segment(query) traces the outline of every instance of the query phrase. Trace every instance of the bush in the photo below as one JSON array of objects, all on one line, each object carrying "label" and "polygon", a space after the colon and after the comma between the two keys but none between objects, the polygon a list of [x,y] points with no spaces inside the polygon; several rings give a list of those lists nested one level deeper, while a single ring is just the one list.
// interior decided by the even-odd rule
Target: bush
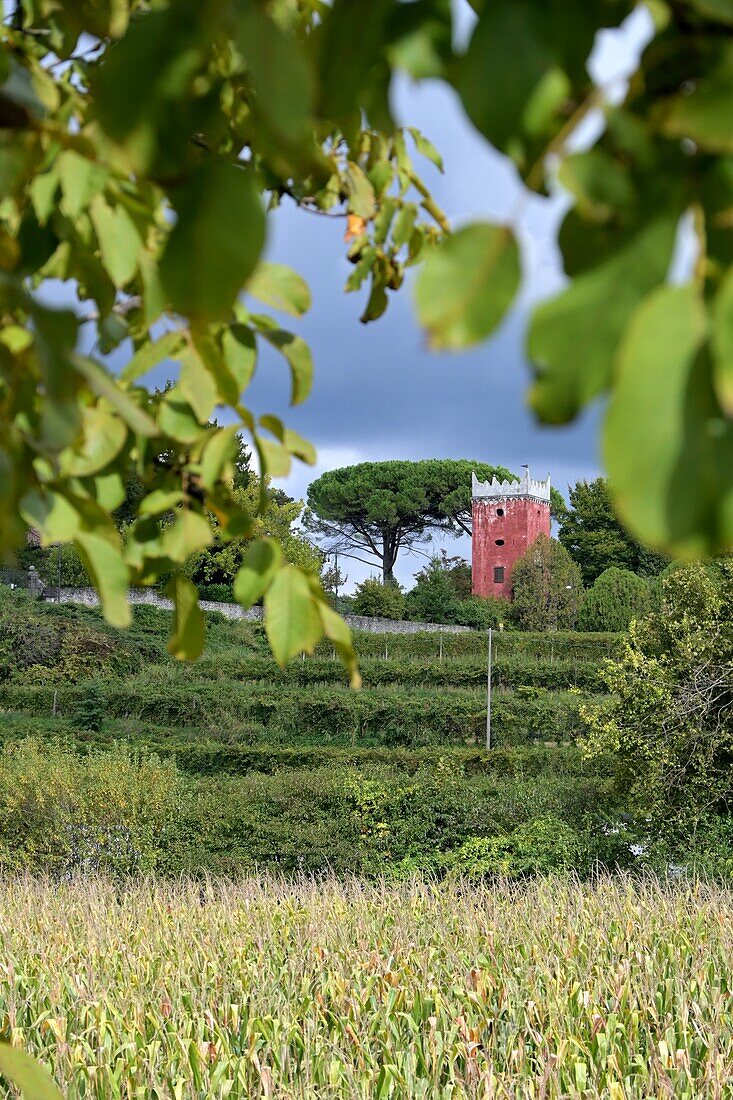
[{"label": "bush", "polygon": [[581,848],[577,834],[571,827],[555,817],[548,815],[525,822],[509,834],[486,837],[471,837],[446,859],[446,864],[452,872],[473,877],[499,876],[516,877],[576,867],[580,860]]},{"label": "bush", "polygon": [[177,810],[181,799],[181,785],[175,765],[116,746],[85,758],[56,743],[24,740],[5,746],[0,757],[0,864],[1,868],[70,872],[77,870],[111,873],[150,872],[159,867],[169,834],[176,831]]},{"label": "bush", "polygon": [[625,631],[633,619],[639,619],[649,612],[651,604],[649,584],[645,579],[627,570],[616,567],[610,567],[600,574],[591,587],[584,595],[578,614],[578,628],[582,630],[599,631]]},{"label": "bush", "polygon": [[371,577],[360,583],[356,588],[353,600],[353,612],[358,615],[398,620],[404,616],[404,596],[398,584],[383,584],[377,578]]},{"label": "bush", "polygon": [[580,570],[563,546],[554,539],[540,535],[515,564],[512,574],[513,601],[511,611],[513,621],[521,630],[550,631],[570,628],[575,625],[577,610],[583,588]]},{"label": "bush", "polygon": [[92,681],[87,686],[76,706],[74,716],[78,727],[95,732],[101,731],[105,716],[105,708],[103,695],[98,681]]},{"label": "bush", "polygon": [[[177,875],[184,871],[226,873],[265,868],[291,873],[402,874],[418,867],[439,872],[449,857],[486,826],[501,848],[503,834],[513,834],[516,872],[561,866],[560,841],[589,818],[600,824],[603,806],[609,808],[607,782],[594,776],[568,784],[565,778],[546,775],[500,779],[490,774],[466,775],[460,759],[441,754],[409,774],[388,766],[364,764],[358,770],[333,760],[327,766],[239,776],[182,777],[174,765],[118,747],[82,756],[56,743],[22,741],[6,747],[0,757],[0,868],[41,870],[67,874],[76,870],[124,874],[158,871]],[[535,818],[551,817],[561,825],[530,827]]]},{"label": "bush", "polygon": [[214,602],[220,602],[224,603],[233,602],[234,598],[231,584],[215,583],[199,585],[199,595],[202,600]]},{"label": "bush", "polygon": [[458,625],[467,626],[475,630],[486,631],[491,627],[496,628],[508,621],[510,613],[510,606],[507,601],[493,597],[472,596],[468,598],[456,601],[453,621]]}]

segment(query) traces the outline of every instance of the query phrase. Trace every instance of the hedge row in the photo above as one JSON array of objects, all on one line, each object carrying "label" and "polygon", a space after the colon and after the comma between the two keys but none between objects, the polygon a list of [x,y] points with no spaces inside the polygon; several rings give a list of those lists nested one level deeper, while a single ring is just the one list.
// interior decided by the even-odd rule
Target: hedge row
[{"label": "hedge row", "polygon": [[[610,779],[596,775],[576,776],[571,784],[564,775],[467,775],[462,767],[446,757],[411,774],[375,764],[356,769],[330,760],[325,766],[234,775],[192,775],[116,745],[106,754],[76,754],[63,745],[28,740],[5,749],[0,758],[0,867],[62,874],[95,869],[106,873],[239,873],[264,868],[285,872],[402,875],[421,869],[438,873],[452,866],[452,855],[476,837],[497,837],[517,855],[518,865],[505,863],[506,851],[497,870],[520,873],[547,867],[548,848],[559,833],[565,853],[560,865],[591,872],[599,859],[611,865],[630,856],[629,844],[610,824],[617,819],[617,798]],[[18,777],[23,781],[23,799],[17,799]],[[518,829],[516,848],[510,839]]]},{"label": "hedge row", "polygon": [[[105,717],[151,722],[179,730],[191,730],[191,736],[211,735],[236,743],[370,745],[413,747],[448,744],[483,745],[486,721],[484,692],[456,689],[433,690],[381,688],[353,692],[335,687],[313,686],[302,689],[253,684],[228,683],[226,692],[212,682],[158,683],[133,678],[125,682],[94,682],[61,688],[7,684],[0,686],[0,707],[43,717],[55,713],[73,718],[93,690],[100,690]],[[495,692],[492,699],[493,738],[496,745],[520,744],[535,741],[572,741],[584,730],[579,710],[583,697],[575,693],[546,692],[536,687],[509,692]]]},{"label": "hedge row", "polygon": [[[544,633],[509,631],[493,631],[493,646],[496,657],[523,655],[548,660],[562,659],[599,661],[603,657],[612,656],[617,652],[622,635],[614,633],[595,633],[561,631]],[[486,632],[470,631],[462,634],[445,633],[389,634],[354,633],[355,648],[360,657],[396,657],[408,656],[439,657],[442,649],[443,658],[480,657],[486,660],[487,638]],[[324,641],[317,649],[318,656],[329,656],[333,648]]]},{"label": "hedge row", "polygon": [[597,762],[589,762],[574,745],[501,747],[490,750],[450,746],[414,749],[373,747],[338,747],[319,745],[294,747],[223,744],[219,741],[197,739],[183,740],[177,730],[174,734],[154,725],[110,720],[101,731],[77,730],[72,720],[63,717],[45,718],[14,714],[0,714],[0,745],[27,738],[62,742],[83,753],[105,749],[115,742],[173,759],[184,771],[201,775],[262,773],[271,775],[284,770],[342,767],[365,769],[377,766],[389,768],[396,773],[414,774],[425,768],[457,767],[466,775],[484,774],[505,777],[550,775],[571,777],[604,773]]},{"label": "hedge row", "polygon": [[[288,685],[344,684],[346,676],[343,666],[337,658],[310,657],[292,662],[283,670],[272,659],[264,655],[249,655],[244,658],[234,652],[201,657],[194,668],[197,680],[282,683]],[[487,676],[486,656],[443,659],[416,657],[409,659],[363,658],[359,665],[365,686],[392,685],[423,687],[434,686],[456,687],[485,685]],[[492,666],[493,685],[497,688],[511,688],[529,686],[560,690],[576,687],[595,692],[604,691],[598,662],[563,659],[552,661],[520,655],[497,657]]]}]

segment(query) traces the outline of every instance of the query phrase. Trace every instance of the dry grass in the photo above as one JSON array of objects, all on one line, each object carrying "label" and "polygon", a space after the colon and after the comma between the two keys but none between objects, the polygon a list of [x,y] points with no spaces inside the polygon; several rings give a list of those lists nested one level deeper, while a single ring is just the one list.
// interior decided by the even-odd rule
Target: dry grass
[{"label": "dry grass", "polygon": [[611,1100],[660,1097],[728,1097],[733,1095],[733,893],[711,886],[606,880],[592,887],[569,880],[544,880],[522,887],[411,883],[402,886],[250,879],[237,883],[142,884],[119,893],[105,881],[56,884],[29,879],[0,882],[0,1013],[6,1035],[40,1057],[71,1097],[240,1097],[317,1098],[607,1097]]}]

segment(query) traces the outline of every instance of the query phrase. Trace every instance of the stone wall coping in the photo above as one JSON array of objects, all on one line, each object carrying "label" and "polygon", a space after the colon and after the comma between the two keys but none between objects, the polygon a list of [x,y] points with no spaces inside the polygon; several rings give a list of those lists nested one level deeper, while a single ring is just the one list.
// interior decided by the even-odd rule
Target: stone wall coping
[{"label": "stone wall coping", "polygon": [[[342,616],[352,629],[363,632],[411,634],[427,632],[432,633],[467,633],[471,631],[470,627],[456,625],[427,623],[362,616],[347,613]],[[51,587],[47,599],[52,602],[76,604],[93,607],[99,606],[99,598],[96,590],[90,587],[62,587],[58,589]],[[234,620],[261,621],[263,616],[262,607],[256,607],[246,610],[236,603],[201,600],[200,605],[203,610],[219,612],[227,618]],[[129,598],[131,604],[153,606],[163,610],[173,610],[172,601],[159,595],[154,589],[148,588],[130,589]]]}]

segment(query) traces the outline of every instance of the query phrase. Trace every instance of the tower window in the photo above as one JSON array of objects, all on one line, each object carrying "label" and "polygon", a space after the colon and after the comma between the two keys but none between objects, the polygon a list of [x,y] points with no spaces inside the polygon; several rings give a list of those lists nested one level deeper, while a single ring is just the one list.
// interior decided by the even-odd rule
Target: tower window
[{"label": "tower window", "polygon": [[504,539],[496,539],[494,543],[498,546],[502,546],[506,543]]},{"label": "tower window", "polygon": [[505,571],[503,566],[494,567],[494,583],[504,583],[504,575]]},{"label": "tower window", "polygon": [[496,512],[497,516],[501,516],[500,517],[504,515],[504,509],[500,507],[498,507]]}]

